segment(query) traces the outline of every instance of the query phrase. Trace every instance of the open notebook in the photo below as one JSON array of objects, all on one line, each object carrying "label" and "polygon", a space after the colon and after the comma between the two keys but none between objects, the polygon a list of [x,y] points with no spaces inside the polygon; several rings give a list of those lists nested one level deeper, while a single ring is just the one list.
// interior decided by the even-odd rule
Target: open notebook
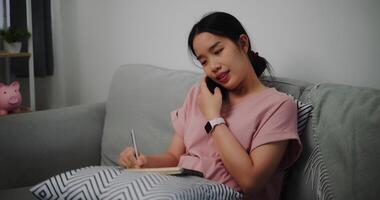
[{"label": "open notebook", "polygon": [[158,173],[166,175],[183,176],[194,176],[203,177],[203,173],[198,171],[184,168],[180,167],[166,167],[162,168],[149,168],[131,169],[127,169],[128,171],[139,172],[145,172]]}]

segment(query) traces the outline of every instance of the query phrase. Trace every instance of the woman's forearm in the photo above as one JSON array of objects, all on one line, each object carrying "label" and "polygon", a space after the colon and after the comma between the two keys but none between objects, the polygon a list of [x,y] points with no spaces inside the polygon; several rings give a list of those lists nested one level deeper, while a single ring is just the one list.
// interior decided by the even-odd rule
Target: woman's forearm
[{"label": "woman's forearm", "polygon": [[168,152],[165,152],[165,153],[157,155],[146,156],[147,160],[147,162],[144,166],[144,168],[149,168],[168,167],[174,167],[178,165],[178,159],[172,154]]},{"label": "woman's forearm", "polygon": [[226,168],[235,179],[239,185],[243,190],[245,194],[248,194],[259,191],[263,188],[273,175],[278,167],[287,147],[288,141],[286,140],[269,143],[256,148],[249,155],[235,138],[226,125],[220,125],[215,128],[212,136],[217,149]]},{"label": "woman's forearm", "polygon": [[146,156],[147,160],[147,163],[142,167],[147,168],[168,167],[173,167],[177,166],[181,155],[185,153],[185,146],[183,140],[184,139],[178,135],[180,134],[174,133],[172,140],[167,151],[161,154],[155,155]]},{"label": "woman's forearm", "polygon": [[214,140],[214,144],[217,149],[226,168],[231,175],[232,175],[243,190],[247,187],[249,187],[252,185],[252,181],[253,167],[254,165],[250,157],[247,152],[243,149],[241,145],[235,138],[231,133],[227,126],[223,124],[216,127],[215,128],[212,134],[213,140]]}]

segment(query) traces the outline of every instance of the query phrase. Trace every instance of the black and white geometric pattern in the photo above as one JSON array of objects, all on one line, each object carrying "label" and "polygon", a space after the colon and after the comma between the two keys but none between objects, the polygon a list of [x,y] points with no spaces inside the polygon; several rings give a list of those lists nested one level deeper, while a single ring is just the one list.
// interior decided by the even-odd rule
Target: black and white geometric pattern
[{"label": "black and white geometric pattern", "polygon": [[297,106],[297,126],[298,134],[301,135],[306,127],[308,120],[311,115],[313,108],[311,104],[307,104],[295,98],[291,95],[286,93],[283,93],[289,96],[295,102]]},{"label": "black and white geometric pattern", "polygon": [[233,200],[242,198],[242,194],[222,184],[216,183],[203,178],[192,176],[179,177],[163,175],[155,173],[151,173],[131,172],[116,166],[92,166],[66,172],[52,177],[29,189],[38,199],[45,200],[55,199],[62,200],[125,200],[129,199],[134,200],[179,199],[183,200],[202,199],[213,199],[217,200],[222,199],[229,199]]},{"label": "black and white geometric pattern", "polygon": [[295,103],[296,103],[298,112],[297,115],[297,119],[298,131],[299,135],[301,135],[306,127],[308,120],[311,115],[313,108],[311,104],[306,104],[296,99],[294,99]]},{"label": "black and white geometric pattern", "polygon": [[[297,106],[297,111],[298,109],[297,116],[297,122],[298,134],[301,135],[306,127],[309,118],[310,118],[313,108],[314,107],[310,104],[307,104],[300,101],[301,100],[295,99],[292,95],[286,94],[289,96],[294,100]],[[285,171],[282,188],[286,188],[288,184],[289,174],[290,167]]]}]

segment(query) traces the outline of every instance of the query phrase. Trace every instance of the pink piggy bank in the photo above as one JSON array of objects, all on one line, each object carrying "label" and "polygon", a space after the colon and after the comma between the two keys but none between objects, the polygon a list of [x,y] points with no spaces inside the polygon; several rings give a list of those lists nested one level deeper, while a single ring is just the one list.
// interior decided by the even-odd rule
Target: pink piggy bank
[{"label": "pink piggy bank", "polygon": [[20,85],[18,81],[13,81],[10,85],[6,85],[2,83],[0,83],[0,116],[2,115],[6,115],[11,112],[17,111],[21,105],[22,99],[21,95],[19,91]]}]

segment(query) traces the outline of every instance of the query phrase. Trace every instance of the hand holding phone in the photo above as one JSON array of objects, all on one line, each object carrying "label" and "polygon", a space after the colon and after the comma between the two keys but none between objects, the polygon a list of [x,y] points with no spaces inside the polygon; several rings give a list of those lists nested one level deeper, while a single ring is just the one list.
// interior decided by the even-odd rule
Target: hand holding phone
[{"label": "hand holding phone", "polygon": [[205,82],[206,80],[206,84],[209,90],[212,94],[214,94],[214,90],[217,86],[221,91],[222,95],[222,99],[224,100],[226,99],[228,95],[228,91],[224,87],[217,83],[212,80],[211,78],[207,77],[206,76]]}]

